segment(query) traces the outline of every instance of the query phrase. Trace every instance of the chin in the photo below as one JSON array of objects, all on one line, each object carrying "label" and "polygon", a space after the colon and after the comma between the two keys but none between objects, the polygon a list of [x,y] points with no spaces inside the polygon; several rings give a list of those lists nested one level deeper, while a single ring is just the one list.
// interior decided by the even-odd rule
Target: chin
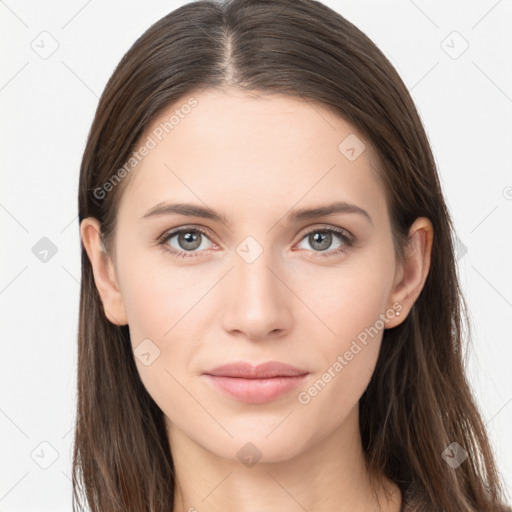
[{"label": "chin", "polygon": [[237,435],[233,432],[235,438],[223,443],[215,443],[209,446],[204,447],[218,456],[244,464],[248,467],[252,467],[254,464],[286,462],[294,458],[300,454],[304,448],[304,438],[298,439],[290,436],[284,431],[279,435],[270,434],[267,438],[267,432],[252,436],[246,435]]}]

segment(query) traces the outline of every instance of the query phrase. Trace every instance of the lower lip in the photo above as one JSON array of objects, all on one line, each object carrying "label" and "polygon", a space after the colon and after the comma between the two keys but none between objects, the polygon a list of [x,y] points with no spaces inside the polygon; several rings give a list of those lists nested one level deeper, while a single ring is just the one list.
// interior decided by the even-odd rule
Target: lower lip
[{"label": "lower lip", "polygon": [[300,385],[304,380],[307,374],[291,377],[287,376],[258,379],[240,378],[220,376],[216,376],[205,374],[209,381],[213,383],[217,388],[229,395],[243,402],[255,404],[268,403],[291,391]]}]

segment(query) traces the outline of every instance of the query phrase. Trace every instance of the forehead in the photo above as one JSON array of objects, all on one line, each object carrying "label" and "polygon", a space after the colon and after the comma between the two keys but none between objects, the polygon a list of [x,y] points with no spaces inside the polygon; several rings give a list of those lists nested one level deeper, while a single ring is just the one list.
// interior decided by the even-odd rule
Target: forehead
[{"label": "forehead", "polygon": [[350,123],[318,104],[305,99],[276,94],[261,95],[229,89],[202,91],[183,98],[166,108],[151,124],[141,138],[140,144],[151,141],[147,146],[153,146],[135,167],[121,201],[120,209],[128,215],[141,217],[147,209],[160,202],[174,200],[201,203],[222,211],[237,209],[236,215],[254,215],[254,208],[275,205],[285,212],[296,203],[316,203],[320,201],[341,200],[364,203],[376,212],[385,208],[384,197],[376,179],[376,164],[370,144]]}]

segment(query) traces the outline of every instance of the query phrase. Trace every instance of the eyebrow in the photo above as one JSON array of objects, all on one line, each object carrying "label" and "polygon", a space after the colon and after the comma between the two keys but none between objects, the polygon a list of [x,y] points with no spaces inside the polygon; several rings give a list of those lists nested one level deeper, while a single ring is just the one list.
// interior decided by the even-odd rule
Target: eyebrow
[{"label": "eyebrow", "polygon": [[[229,222],[223,214],[205,206],[183,203],[169,203],[163,202],[150,209],[143,215],[142,219],[144,220],[152,217],[177,214],[185,216],[205,218],[228,226]],[[373,225],[372,219],[366,210],[356,205],[342,201],[310,208],[303,208],[295,210],[285,216],[287,223],[295,223],[320,217],[341,213],[350,213],[362,215]]]}]

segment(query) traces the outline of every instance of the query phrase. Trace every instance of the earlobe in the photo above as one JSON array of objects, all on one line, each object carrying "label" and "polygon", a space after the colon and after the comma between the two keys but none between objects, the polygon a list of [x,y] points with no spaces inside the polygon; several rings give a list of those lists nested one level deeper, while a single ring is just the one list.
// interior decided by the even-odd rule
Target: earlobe
[{"label": "earlobe", "polygon": [[117,325],[126,325],[128,322],[124,303],[121,293],[119,289],[114,267],[111,257],[107,253],[100,237],[101,231],[101,227],[99,221],[92,217],[88,217],[81,222],[80,229],[81,238],[82,242],[92,266],[95,283],[103,305],[105,315],[109,321]]},{"label": "earlobe", "polygon": [[409,231],[409,241],[405,249],[405,260],[398,272],[398,278],[395,283],[390,299],[390,303],[399,303],[402,307],[400,314],[390,320],[386,326],[388,328],[393,327],[403,322],[422,290],[430,269],[431,253],[433,241],[433,228],[430,220],[424,217],[420,217],[415,220]]}]

